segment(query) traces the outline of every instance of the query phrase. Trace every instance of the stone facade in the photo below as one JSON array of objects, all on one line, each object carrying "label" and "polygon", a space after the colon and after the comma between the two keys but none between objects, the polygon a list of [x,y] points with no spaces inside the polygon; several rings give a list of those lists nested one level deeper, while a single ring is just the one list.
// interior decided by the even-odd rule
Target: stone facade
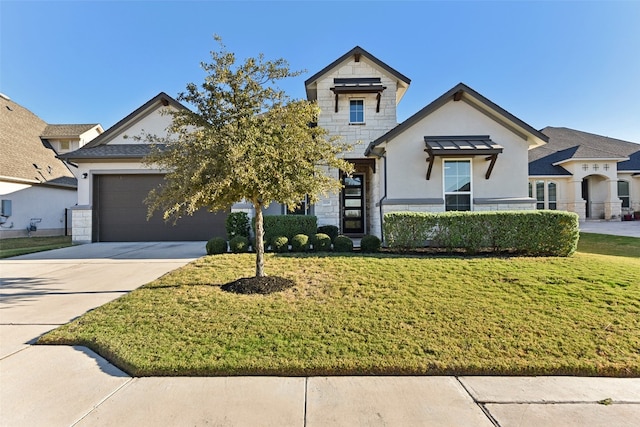
[{"label": "stone facade", "polygon": [[73,235],[72,240],[74,244],[92,243],[92,225],[93,211],[91,206],[76,206],[72,208],[72,223]]}]

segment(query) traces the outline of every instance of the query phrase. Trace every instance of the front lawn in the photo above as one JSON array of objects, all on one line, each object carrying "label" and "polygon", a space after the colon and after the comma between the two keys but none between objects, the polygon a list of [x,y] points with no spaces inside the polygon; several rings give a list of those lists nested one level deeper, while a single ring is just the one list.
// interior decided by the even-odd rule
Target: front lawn
[{"label": "front lawn", "polygon": [[570,258],[518,257],[422,257],[383,255],[266,255],[266,273],[293,279],[298,285],[283,292],[267,295],[243,295],[224,292],[220,285],[254,273],[254,254],[205,256],[40,338],[40,344],[86,345],[134,376],[171,375],[439,375],[443,374],[640,376],[640,259],[579,253]]},{"label": "front lawn", "polygon": [[6,258],[31,253],[67,247],[72,245],[71,236],[55,236],[51,237],[34,237],[14,238],[0,239],[0,258]]},{"label": "front lawn", "polygon": [[597,234],[593,233],[582,233],[581,231],[577,250],[580,252],[585,252],[597,254],[613,255],[618,256],[636,257],[640,258],[640,238],[621,236]]}]

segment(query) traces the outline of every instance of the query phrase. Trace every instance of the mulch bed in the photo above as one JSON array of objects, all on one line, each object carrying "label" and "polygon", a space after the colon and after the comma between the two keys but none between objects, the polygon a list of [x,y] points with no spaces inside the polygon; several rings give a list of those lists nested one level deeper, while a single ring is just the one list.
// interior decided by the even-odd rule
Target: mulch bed
[{"label": "mulch bed", "polygon": [[221,289],[228,292],[243,294],[269,294],[291,288],[297,284],[292,280],[276,276],[267,276],[265,277],[255,277],[241,278],[235,281],[222,285]]}]

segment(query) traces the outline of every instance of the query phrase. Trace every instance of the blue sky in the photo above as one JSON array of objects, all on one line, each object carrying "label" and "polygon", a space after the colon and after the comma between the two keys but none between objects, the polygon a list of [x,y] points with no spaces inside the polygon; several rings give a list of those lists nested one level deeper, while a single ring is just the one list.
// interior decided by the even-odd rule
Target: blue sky
[{"label": "blue sky", "polygon": [[640,143],[640,1],[570,1],[564,2],[486,1],[281,1],[58,1],[0,0],[0,91],[50,123],[100,123],[106,129],[163,90],[174,98],[189,82],[201,83],[204,75],[198,64],[209,59],[209,51],[217,48],[212,35],[219,34],[229,50],[242,59],[264,53],[267,59],[285,58],[293,70],[307,70],[305,74],[279,84],[293,98],[305,97],[303,81],[357,45],[413,80],[397,111],[401,122],[461,81],[535,128],[563,126]]}]

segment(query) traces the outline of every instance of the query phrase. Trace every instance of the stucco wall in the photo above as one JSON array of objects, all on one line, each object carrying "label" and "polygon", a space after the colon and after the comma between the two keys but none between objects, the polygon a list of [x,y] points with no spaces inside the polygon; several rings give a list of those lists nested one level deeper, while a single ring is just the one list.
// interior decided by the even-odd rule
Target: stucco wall
[{"label": "stucco wall", "polygon": [[388,178],[387,197],[391,199],[406,199],[443,198],[443,161],[450,158],[436,157],[430,179],[426,180],[427,167],[424,136],[487,135],[496,143],[504,147],[503,153],[499,155],[489,180],[484,178],[490,163],[482,156],[468,157],[472,162],[472,198],[528,198],[528,143],[492,119],[465,103],[450,101],[398,136],[386,144],[387,168]]},{"label": "stucco wall", "polygon": [[[162,111],[166,111],[168,107],[160,108],[152,112],[139,121],[135,122],[114,138],[108,141],[109,144],[130,144],[138,142],[132,139],[134,137],[142,136],[146,134],[165,135],[168,127],[172,121],[172,116],[169,114],[162,114]],[[140,143],[145,143],[145,141],[140,141]]]},{"label": "stucco wall", "polygon": [[[0,182],[0,200],[11,200],[12,214],[0,228],[0,238],[9,237],[22,237],[30,234],[34,236],[44,236],[65,235],[65,208],[71,208],[76,202],[76,189],[64,189],[7,182]],[[31,225],[32,220],[38,231],[28,232],[26,228]]]}]

